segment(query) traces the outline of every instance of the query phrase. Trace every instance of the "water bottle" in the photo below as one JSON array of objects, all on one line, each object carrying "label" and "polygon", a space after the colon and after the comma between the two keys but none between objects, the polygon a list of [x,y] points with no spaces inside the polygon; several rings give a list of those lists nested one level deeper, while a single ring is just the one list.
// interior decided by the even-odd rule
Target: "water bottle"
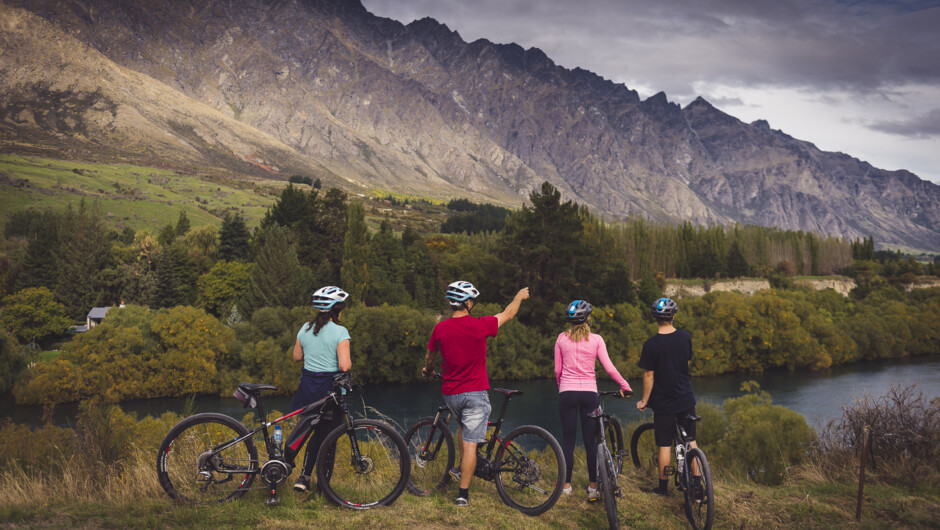
[{"label": "water bottle", "polygon": [[275,457],[279,458],[282,454],[283,433],[280,425],[276,425],[274,429],[273,438],[275,449]]}]

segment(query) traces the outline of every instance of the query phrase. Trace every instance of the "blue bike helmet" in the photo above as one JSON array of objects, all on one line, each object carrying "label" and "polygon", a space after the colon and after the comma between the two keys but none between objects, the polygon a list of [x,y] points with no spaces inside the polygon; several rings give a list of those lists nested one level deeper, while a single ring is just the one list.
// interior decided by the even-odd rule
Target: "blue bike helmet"
[{"label": "blue bike helmet", "polygon": [[584,300],[575,300],[568,305],[566,313],[566,319],[570,322],[577,324],[584,323],[592,311],[592,305],[588,302]]},{"label": "blue bike helmet", "polygon": [[312,305],[321,312],[328,312],[338,303],[344,302],[349,295],[340,288],[333,286],[326,286],[317,290],[313,295]]},{"label": "blue bike helmet", "polygon": [[658,320],[668,320],[672,319],[678,310],[677,304],[672,299],[663,297],[657,300],[652,307],[652,316]]},{"label": "blue bike helmet", "polygon": [[465,281],[457,281],[449,284],[445,296],[453,308],[457,308],[462,307],[467,300],[474,299],[480,295],[479,291],[474,287],[472,283]]}]

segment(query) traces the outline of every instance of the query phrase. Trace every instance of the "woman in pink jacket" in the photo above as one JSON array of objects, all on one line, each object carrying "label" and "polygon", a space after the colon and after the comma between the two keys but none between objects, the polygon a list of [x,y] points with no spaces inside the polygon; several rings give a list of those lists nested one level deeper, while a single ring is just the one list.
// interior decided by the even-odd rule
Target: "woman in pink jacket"
[{"label": "woman in pink jacket", "polygon": [[555,373],[559,388],[559,410],[563,434],[563,450],[567,466],[564,493],[572,493],[571,480],[577,423],[579,416],[582,430],[582,440],[586,449],[589,480],[587,492],[588,502],[596,502],[599,498],[596,480],[596,421],[587,416],[599,406],[595,370],[595,363],[598,359],[610,377],[620,385],[622,397],[624,391],[632,391],[630,386],[610,360],[604,341],[599,335],[591,333],[588,318],[592,310],[591,304],[583,300],[575,300],[567,306],[567,320],[573,325],[558,336],[555,346]]}]

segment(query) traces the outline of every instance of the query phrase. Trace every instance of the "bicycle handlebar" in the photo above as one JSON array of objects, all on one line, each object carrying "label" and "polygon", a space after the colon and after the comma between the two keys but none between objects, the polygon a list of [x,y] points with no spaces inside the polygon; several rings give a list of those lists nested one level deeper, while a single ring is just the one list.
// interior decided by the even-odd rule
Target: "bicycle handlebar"
[{"label": "bicycle handlebar", "polygon": [[[621,397],[619,389],[618,391],[603,391],[599,392],[599,396],[612,396]],[[631,397],[633,394],[633,390],[625,390],[622,397],[626,398],[627,397]]]},{"label": "bicycle handlebar", "polygon": [[439,371],[435,370],[433,370],[429,373],[425,372],[423,368],[422,370],[422,376],[426,378],[437,380],[443,380],[443,376]]}]

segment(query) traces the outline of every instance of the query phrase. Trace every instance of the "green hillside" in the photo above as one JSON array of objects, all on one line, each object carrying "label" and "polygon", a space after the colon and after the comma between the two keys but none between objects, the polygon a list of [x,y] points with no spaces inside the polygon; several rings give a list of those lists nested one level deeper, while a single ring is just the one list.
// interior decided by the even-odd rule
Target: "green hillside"
[{"label": "green hillside", "polygon": [[118,230],[128,227],[136,230],[144,228],[153,229],[176,222],[182,209],[194,225],[217,223],[225,211],[241,212],[249,226],[257,225],[267,209],[273,204],[286,182],[238,176],[218,177],[185,174],[171,170],[129,165],[87,163],[5,154],[0,154],[0,224],[14,212],[24,209],[42,210],[64,208],[67,204],[77,205],[81,199],[96,201],[109,226]]}]

